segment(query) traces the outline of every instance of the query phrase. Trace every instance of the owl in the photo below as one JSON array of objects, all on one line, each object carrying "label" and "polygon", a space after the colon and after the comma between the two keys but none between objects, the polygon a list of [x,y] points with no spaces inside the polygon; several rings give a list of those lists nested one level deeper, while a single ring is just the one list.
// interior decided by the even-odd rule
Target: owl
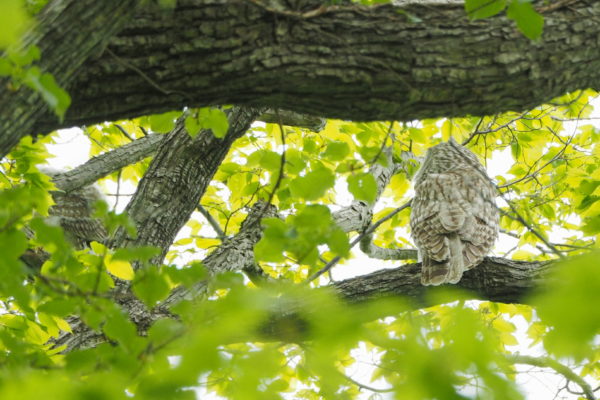
[{"label": "owl", "polygon": [[[79,189],[68,192],[60,191],[52,192],[52,196],[55,203],[49,210],[49,220],[54,221],[62,227],[65,233],[65,236],[76,248],[81,249],[88,246],[91,241],[104,242],[107,238],[107,233],[106,229],[100,220],[92,216],[95,203],[104,199],[98,188],[93,185],[89,185]],[[47,167],[41,167],[39,170],[52,178],[60,174],[60,172]]]},{"label": "owl", "polygon": [[411,207],[410,223],[413,239],[418,249],[422,267],[421,281],[423,285],[439,285],[447,283],[456,283],[461,279],[463,272],[477,266],[491,249],[498,235],[499,213],[495,203],[496,189],[475,155],[451,138],[448,142],[442,143],[428,149],[425,159],[414,178],[415,192]]}]

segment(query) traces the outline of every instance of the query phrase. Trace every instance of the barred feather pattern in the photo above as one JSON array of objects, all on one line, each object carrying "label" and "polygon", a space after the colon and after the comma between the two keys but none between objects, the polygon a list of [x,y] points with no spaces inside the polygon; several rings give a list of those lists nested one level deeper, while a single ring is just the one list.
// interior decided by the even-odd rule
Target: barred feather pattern
[{"label": "barred feather pattern", "polygon": [[[90,185],[70,192],[56,191],[51,194],[55,203],[49,210],[50,220],[54,220],[63,228],[66,237],[76,248],[80,249],[89,246],[90,241],[105,242],[107,238],[107,232],[105,227],[99,219],[93,217],[94,206],[97,201],[104,201],[104,197],[94,185]],[[60,172],[49,168],[40,168],[40,171],[51,177],[57,176]]]},{"label": "barred feather pattern", "polygon": [[415,195],[412,202],[410,222],[413,239],[418,249],[422,267],[421,281],[423,285],[437,285],[460,282],[463,272],[477,266],[489,252],[498,236],[499,213],[495,203],[496,189],[487,175],[485,170],[474,154],[451,138],[448,142],[442,143],[429,149],[421,166],[414,179],[415,187]]}]

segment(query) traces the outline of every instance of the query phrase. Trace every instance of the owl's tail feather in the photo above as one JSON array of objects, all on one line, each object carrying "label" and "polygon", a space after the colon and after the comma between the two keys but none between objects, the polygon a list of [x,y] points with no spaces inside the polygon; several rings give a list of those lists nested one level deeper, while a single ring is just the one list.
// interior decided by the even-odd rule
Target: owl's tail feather
[{"label": "owl's tail feather", "polygon": [[457,234],[454,233],[446,237],[446,241],[448,248],[448,258],[441,261],[435,260],[424,254],[422,261],[422,266],[421,283],[424,285],[439,285],[447,283],[455,284],[461,279],[464,269],[464,264],[462,251],[464,246]]}]

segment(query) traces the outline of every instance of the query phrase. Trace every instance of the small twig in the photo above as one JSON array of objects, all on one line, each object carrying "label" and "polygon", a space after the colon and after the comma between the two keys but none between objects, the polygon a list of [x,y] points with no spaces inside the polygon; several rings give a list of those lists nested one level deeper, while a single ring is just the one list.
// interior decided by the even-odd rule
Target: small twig
[{"label": "small twig", "polygon": [[346,375],[340,372],[341,375],[347,380],[361,389],[369,390],[369,391],[377,393],[389,393],[394,391],[394,388],[384,389],[375,388],[361,383]]},{"label": "small twig", "polygon": [[391,121],[385,138],[380,147],[378,152],[372,159],[368,164],[372,165],[373,164],[377,161],[383,152],[386,147],[387,142],[389,137],[390,137],[393,126],[394,121]]},{"label": "small twig", "polygon": [[[497,186],[498,190],[499,189],[505,188],[525,180],[528,179],[532,179],[536,177],[542,170],[562,156],[570,144],[574,136],[573,134],[564,144],[563,148],[551,159],[539,168],[532,173],[533,165],[529,170],[526,175],[520,178],[507,183],[506,184]],[[534,165],[538,162],[536,161]]]},{"label": "small twig", "polygon": [[284,171],[286,160],[286,152],[285,131],[278,111],[276,108],[275,112],[278,118],[278,125],[280,130],[282,146],[282,152],[280,162],[280,167],[277,179],[270,193],[268,198],[259,214],[259,217],[254,220],[253,224],[261,220],[261,217],[267,210],[270,207],[275,194],[279,187],[284,176]]},{"label": "small twig", "polygon": [[127,137],[132,143],[134,140],[124,128],[118,124],[114,124],[123,134],[126,138]]},{"label": "small twig", "polygon": [[[575,250],[591,250],[591,248],[594,244],[594,242],[590,243],[589,245],[583,246],[570,244],[558,243],[551,242],[551,244],[555,246],[556,247],[564,247],[569,248]],[[502,229],[500,229],[499,232],[508,236],[510,236],[514,238],[519,239],[521,238],[521,235]]]},{"label": "small twig", "polygon": [[504,214],[519,222],[524,226],[544,243],[547,247],[549,249],[560,258],[565,258],[565,256],[551,243],[541,234],[535,229],[519,214],[514,206],[511,201],[506,198],[501,192],[500,194],[501,198],[507,203],[511,210],[514,215],[507,214],[509,213]]},{"label": "small twig", "polygon": [[484,135],[490,133],[496,132],[500,130],[508,127],[513,123],[518,120],[523,118],[529,111],[526,111],[518,116],[503,124],[493,129],[489,129],[484,131],[478,131],[480,124],[478,124],[475,130],[461,145],[465,146],[476,136],[480,135]]},{"label": "small twig", "polygon": [[531,365],[533,366],[552,369],[570,381],[572,381],[579,385],[583,391],[583,393],[588,400],[596,400],[594,392],[589,384],[580,376],[575,373],[568,367],[549,357],[536,357],[516,354],[506,356],[507,361],[514,363]]},{"label": "small twig", "polygon": [[580,0],[559,0],[557,1],[552,3],[544,7],[541,7],[536,10],[540,13],[543,13],[556,10],[570,5],[575,3],[579,1]]},{"label": "small twig", "polygon": [[[366,236],[374,232],[379,226],[385,222],[390,219],[401,211],[410,206],[411,200],[403,205],[397,208],[379,220],[375,223],[370,225],[350,243],[350,249],[354,247],[358,243]],[[342,257],[336,256],[330,261],[322,268],[306,279],[305,284],[309,283],[316,279],[324,273],[328,271],[340,261]]]},{"label": "small twig", "polygon": [[217,235],[220,240],[224,240],[226,237],[225,233],[218,223],[208,211],[201,205],[197,205],[197,209],[203,216],[211,226]]},{"label": "small twig", "polygon": [[120,189],[121,181],[122,169],[121,169],[118,171],[116,183],[117,185],[116,191],[115,202],[113,207],[113,211],[116,211],[120,197]]}]

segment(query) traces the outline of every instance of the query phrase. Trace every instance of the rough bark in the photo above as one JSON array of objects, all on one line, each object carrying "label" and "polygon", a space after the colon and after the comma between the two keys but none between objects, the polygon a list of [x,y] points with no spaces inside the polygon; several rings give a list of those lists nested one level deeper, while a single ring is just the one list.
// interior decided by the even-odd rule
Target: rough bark
[{"label": "rough bark", "polygon": [[[256,109],[233,108],[228,112],[229,130],[223,139],[216,138],[211,131],[202,130],[193,140],[184,127],[184,118],[179,119],[173,130],[160,141],[159,149],[150,166],[140,183],[126,210],[138,229],[136,238],[129,237],[124,229],[118,230],[111,240],[111,247],[144,246],[157,246],[162,252],[151,261],[159,265],[178,232],[188,220],[234,141],[244,134],[259,113]],[[114,295],[116,300],[123,308],[137,325],[140,332],[144,332],[156,318],[151,310],[132,294],[127,284],[122,283],[117,286]],[[105,340],[102,333],[93,331],[75,316],[70,322],[74,333],[64,333],[54,343],[56,347],[66,346],[66,351],[93,346]]]},{"label": "rough bark", "polygon": [[599,88],[600,60],[596,55],[600,46],[600,4],[596,2],[570,2],[568,7],[545,7],[544,1],[535,2],[546,20],[541,40],[532,41],[524,37],[504,15],[469,22],[461,3],[451,2],[403,2],[402,6],[384,5],[369,7],[348,3],[328,5],[312,0],[297,1],[293,9],[282,2],[223,0],[184,0],[171,12],[140,11],[110,43],[107,50],[81,67],[76,82],[69,88],[74,102],[63,124],[50,117],[36,123],[36,130],[46,132],[56,128],[154,113],[189,106],[220,104],[242,104],[282,108],[316,115],[356,120],[411,120],[444,116],[479,115],[529,108],[569,91],[582,88]]},{"label": "rough bark", "polygon": [[140,182],[136,192],[125,210],[138,228],[137,236],[133,238],[129,237],[124,229],[119,230],[111,241],[114,247],[141,246],[156,246],[162,250],[161,254],[154,259],[154,263],[161,263],[169,247],[180,229],[188,220],[211,181],[215,173],[228,152],[233,142],[245,133],[258,114],[258,110],[235,108],[229,112],[229,131],[223,139],[216,138],[211,131],[202,131],[193,140],[184,127],[184,118],[179,119],[175,128],[160,142],[161,150],[154,158],[148,170]]},{"label": "rough bark", "polygon": [[152,134],[141,138],[126,144],[116,149],[92,158],[83,164],[69,171],[63,172],[53,177],[53,181],[58,188],[66,192],[72,191],[91,184],[115,171],[127,166],[135,163],[153,154],[157,149],[158,145],[165,137],[159,134]]},{"label": "rough bark", "polygon": [[[100,53],[110,38],[121,29],[126,22],[130,21],[138,5],[140,0],[109,0],[105,1],[85,0],[58,0],[50,2],[38,17],[38,26],[24,38],[24,46],[35,45],[41,50],[40,68],[44,71],[52,74],[59,85],[75,92],[75,86],[71,86],[73,79],[82,69],[82,64],[92,56]],[[0,145],[0,157],[5,155],[22,137],[34,133],[39,127],[40,118],[44,116],[56,124],[58,118],[50,113],[45,102],[39,94],[24,86],[15,90],[7,78],[1,78],[0,83]]]},{"label": "rough bark", "polygon": [[[479,266],[466,272],[458,284],[448,286],[464,289],[470,292],[474,298],[506,303],[527,303],[529,297],[533,291],[544,287],[543,284],[552,268],[552,262],[526,262],[493,257],[486,258]],[[398,268],[381,270],[370,274],[338,282],[333,285],[334,289],[344,298],[353,303],[365,301],[369,299],[390,296],[402,296],[408,298],[417,306],[433,305],[427,295],[438,289],[420,285],[421,263],[406,264]]]},{"label": "rough bark", "polygon": [[392,177],[398,170],[400,166],[394,163],[392,159],[390,147],[382,148],[382,153],[378,156],[382,158],[382,163],[374,162],[369,169],[369,173],[373,175],[377,184],[377,190],[375,200],[371,203],[361,200],[353,200],[350,206],[341,209],[333,213],[333,218],[335,222],[340,228],[346,232],[358,231],[362,232],[371,224],[373,215],[373,207],[380,197]]}]

